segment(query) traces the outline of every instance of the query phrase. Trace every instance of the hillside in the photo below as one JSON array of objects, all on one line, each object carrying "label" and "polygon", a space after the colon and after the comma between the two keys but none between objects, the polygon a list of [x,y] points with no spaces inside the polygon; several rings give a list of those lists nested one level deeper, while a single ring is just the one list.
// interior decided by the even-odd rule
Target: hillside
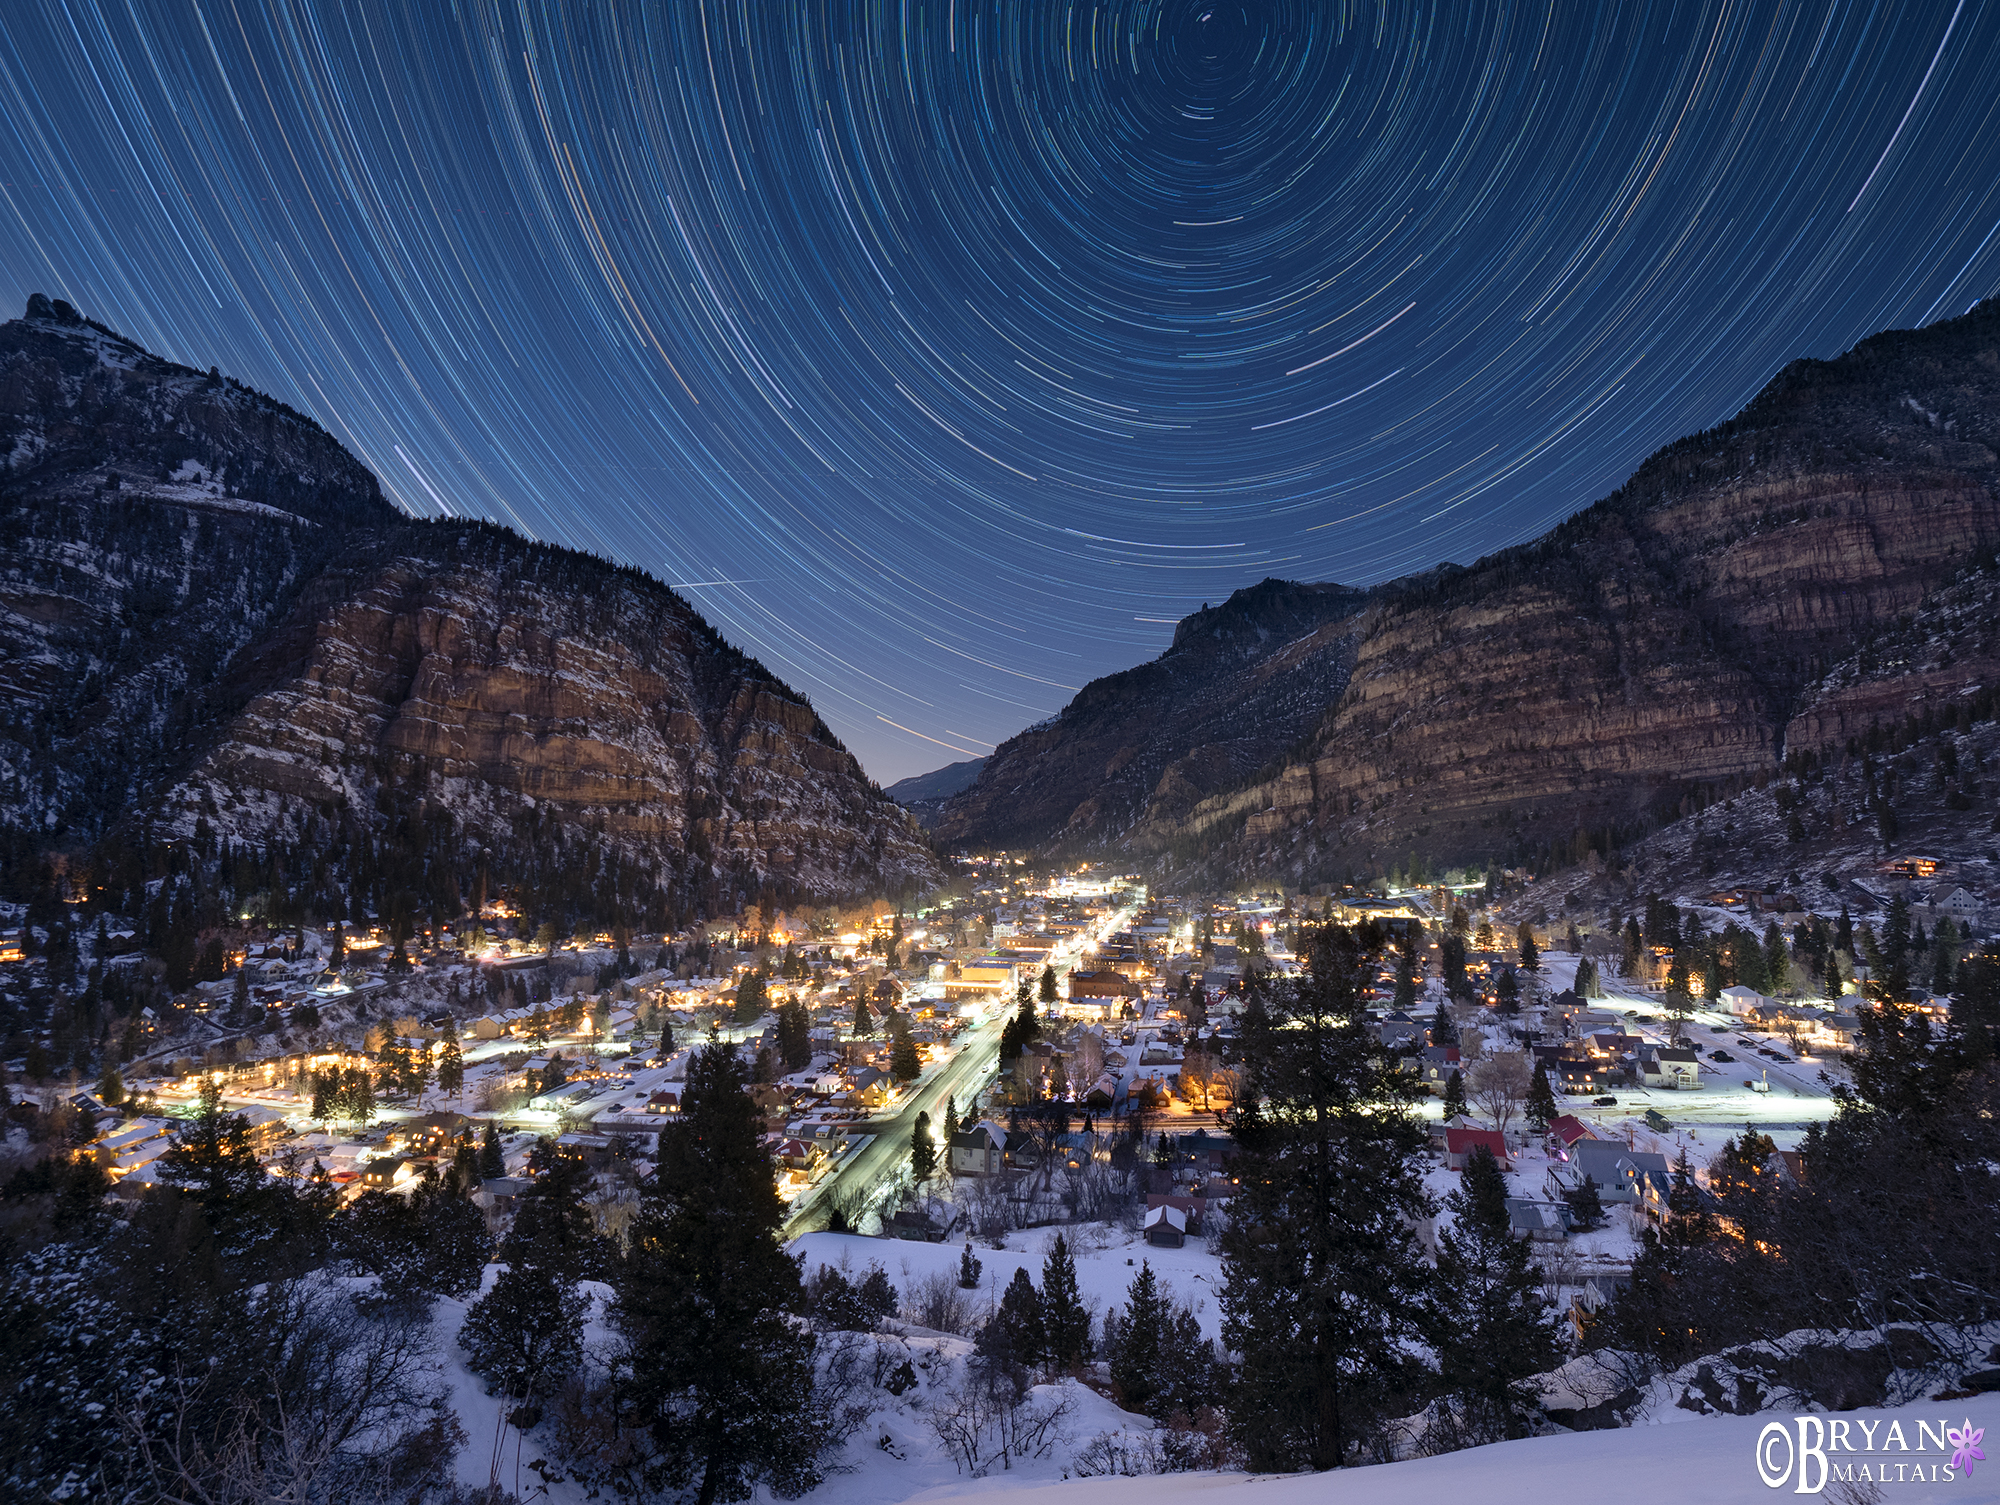
[{"label": "hillside", "polygon": [[328,902],[344,874],[379,898],[392,888],[433,895],[484,877],[561,893],[558,910],[665,917],[927,883],[938,871],[913,821],[876,788],[803,697],[728,643],[685,601],[653,578],[481,523],[412,521],[386,503],[372,475],[309,419],[228,379],[161,360],[62,305],[37,298],[24,318],[0,326],[0,527],[9,546],[0,552],[0,816],[16,863],[53,848],[73,861],[110,834],[122,853],[186,839],[210,854],[229,842],[287,855],[293,875],[333,863]]},{"label": "hillside", "polygon": [[[1792,362],[1732,421],[1655,453],[1622,488],[1530,544],[1351,595],[1316,703],[1281,763],[1217,783],[1177,808],[1158,795],[1141,802],[1100,756],[1107,740],[1096,711],[1122,685],[1148,685],[1126,710],[1132,725],[1179,719],[1165,680],[1182,642],[1153,664],[1090,684],[1054,721],[1001,745],[978,784],[949,806],[938,830],[969,846],[1049,839],[1075,846],[1116,844],[1215,874],[1282,873],[1306,879],[1385,869],[1414,851],[1438,864],[1506,858],[1610,831],[1621,839],[1671,820],[1708,790],[1768,777],[1792,754],[1829,752],[1918,696],[1934,710],[2000,682],[2000,660],[1979,614],[1929,606],[2000,543],[2000,304],[1990,299],[1959,320],[1873,336],[1836,360]],[[1890,652],[1887,637],[1920,618],[1946,626],[1947,640],[1919,664]],[[1208,694],[1248,707],[1259,664],[1216,666]],[[1194,739],[1180,760],[1197,763],[1210,749]],[[1033,792],[1034,820],[1008,817]]]}]

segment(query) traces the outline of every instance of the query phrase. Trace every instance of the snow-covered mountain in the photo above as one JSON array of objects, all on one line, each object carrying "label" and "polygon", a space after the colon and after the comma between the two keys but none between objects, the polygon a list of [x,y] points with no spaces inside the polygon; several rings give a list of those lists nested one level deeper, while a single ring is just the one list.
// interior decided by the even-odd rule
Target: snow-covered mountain
[{"label": "snow-covered mountain", "polygon": [[78,854],[113,830],[131,839],[282,844],[319,855],[390,844],[416,863],[589,888],[634,914],[732,911],[747,900],[787,903],[931,880],[938,871],[919,830],[871,781],[802,696],[727,642],[685,601],[652,577],[479,522],[413,522],[385,501],[373,476],[311,419],[219,375],[176,365],[38,295],[23,318],[0,326],[0,519],[0,823],[12,828],[16,857],[48,845]]}]

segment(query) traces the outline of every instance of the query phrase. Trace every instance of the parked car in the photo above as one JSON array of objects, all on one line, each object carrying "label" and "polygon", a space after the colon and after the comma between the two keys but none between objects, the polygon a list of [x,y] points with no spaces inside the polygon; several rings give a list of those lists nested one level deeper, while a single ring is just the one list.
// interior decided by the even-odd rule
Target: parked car
[{"label": "parked car", "polygon": [[1734,1059],[1729,1053],[1720,1049],[1711,1051],[1711,1060],[1721,1063],[1733,1063]]},{"label": "parked car", "polygon": [[1593,1099],[1593,1106],[1603,1107],[1615,1106],[1618,1101],[1615,1096],[1601,1096]]}]

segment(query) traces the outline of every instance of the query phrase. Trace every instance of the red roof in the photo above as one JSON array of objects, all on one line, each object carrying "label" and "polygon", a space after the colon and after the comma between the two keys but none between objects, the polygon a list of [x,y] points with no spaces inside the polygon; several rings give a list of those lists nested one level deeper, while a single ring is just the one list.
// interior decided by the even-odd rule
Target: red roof
[{"label": "red roof", "polygon": [[1451,1128],[1446,1131],[1446,1152],[1451,1155],[1465,1155],[1483,1144],[1489,1150],[1497,1161],[1505,1161],[1508,1151],[1504,1136],[1496,1131]]},{"label": "red roof", "polygon": [[1572,1115],[1561,1115],[1550,1122],[1549,1133],[1567,1147],[1584,1138],[1592,1137],[1588,1127]]}]

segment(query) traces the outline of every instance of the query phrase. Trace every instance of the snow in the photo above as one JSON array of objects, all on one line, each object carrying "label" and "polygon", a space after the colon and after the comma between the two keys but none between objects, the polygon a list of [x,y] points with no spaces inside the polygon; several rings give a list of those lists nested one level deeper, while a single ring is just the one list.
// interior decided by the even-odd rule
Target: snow
[{"label": "snow", "polygon": [[[1621,1505],[1745,1505],[1795,1496],[1791,1482],[1775,1490],[1761,1483],[1754,1458],[1759,1434],[1772,1417],[1687,1418],[1687,1424],[1558,1435],[1502,1443],[1426,1459],[1315,1475],[1254,1478],[1238,1474],[1180,1474],[1134,1478],[1089,1478],[1028,1487],[1007,1477],[963,1480],[908,1496],[884,1492],[842,1494],[842,1500],[946,1500],[1009,1493],[1009,1505],[1318,1505],[1335,1498],[1343,1505],[1436,1505],[1440,1501],[1473,1501],[1480,1505],[1546,1505],[1552,1494],[1589,1497],[1610,1492]],[[1895,1463],[1942,1465],[1948,1456],[1928,1446],[1920,1453],[1838,1453],[1837,1462],[1890,1462],[1887,1498],[1945,1499],[1956,1505],[2000,1503],[2000,1465],[1979,1462],[1953,1483],[1895,1484]],[[1947,1415],[1955,1428],[1968,1416],[1992,1438],[2000,1407],[1989,1398],[1866,1413],[1870,1419],[1901,1420],[1906,1436],[1916,1440],[1918,1420],[1935,1425]]]},{"label": "snow", "polygon": [[[1080,1295],[1096,1320],[1108,1307],[1125,1305],[1127,1291],[1143,1263],[1149,1263],[1170,1298],[1193,1308],[1205,1336],[1219,1339],[1221,1315],[1216,1295],[1221,1284],[1221,1263],[1200,1238],[1191,1236],[1180,1249],[1149,1246],[1138,1235],[1097,1224],[1011,1233],[1004,1251],[976,1243],[972,1252],[982,1265],[981,1288],[973,1296],[980,1319],[994,1305],[1017,1270],[1025,1268],[1039,1286],[1048,1245],[1059,1231],[1071,1241]],[[820,1265],[831,1265],[853,1275],[864,1273],[871,1264],[881,1264],[900,1294],[935,1273],[957,1278],[964,1243],[935,1244],[832,1233],[810,1233],[793,1241],[791,1248],[804,1259],[807,1277]]]}]

